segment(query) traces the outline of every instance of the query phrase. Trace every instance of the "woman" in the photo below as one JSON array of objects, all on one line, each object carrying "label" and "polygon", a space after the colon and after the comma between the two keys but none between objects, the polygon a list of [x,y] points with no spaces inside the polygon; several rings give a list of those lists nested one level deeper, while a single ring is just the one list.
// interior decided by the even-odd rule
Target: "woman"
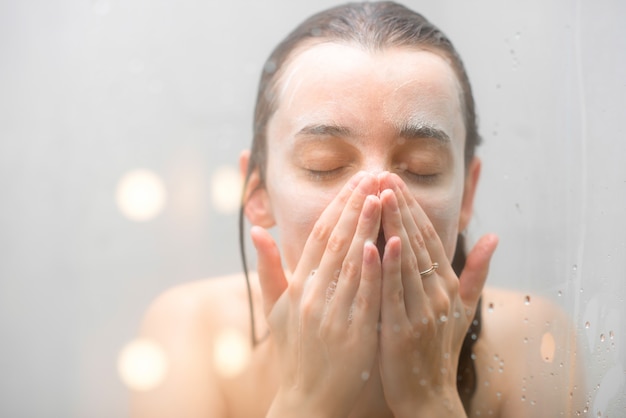
[{"label": "woman", "polygon": [[[475,149],[479,142],[472,92],[461,60],[445,35],[419,15],[393,2],[350,4],[322,12],[306,20],[277,47],[265,65],[258,93],[252,150],[241,155],[240,166],[246,178],[243,211],[252,225],[251,234],[258,256],[258,275],[250,274],[250,295],[241,276],[191,283],[166,292],[148,311],[141,335],[159,342],[168,355],[170,370],[164,382],[153,391],[134,395],[133,416],[228,417],[296,417],[533,416],[571,416],[582,391],[574,364],[575,346],[564,316],[548,303],[511,292],[484,288],[490,259],[498,242],[494,235],[483,236],[466,256],[462,235],[471,217],[480,168]],[[213,360],[216,337],[226,328],[253,335],[254,346],[248,366],[236,376],[221,376]],[[280,238],[280,248],[266,229],[275,227]],[[248,317],[249,301],[255,309]]]}]

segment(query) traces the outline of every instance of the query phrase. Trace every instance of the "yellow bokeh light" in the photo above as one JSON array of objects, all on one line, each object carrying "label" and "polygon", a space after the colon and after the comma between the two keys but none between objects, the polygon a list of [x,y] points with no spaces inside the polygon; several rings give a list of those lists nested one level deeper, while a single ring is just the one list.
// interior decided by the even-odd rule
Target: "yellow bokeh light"
[{"label": "yellow bokeh light", "polygon": [[218,334],[214,343],[214,363],[217,373],[226,378],[231,378],[236,376],[243,371],[250,361],[251,351],[250,343],[247,338],[238,331],[233,329],[227,329]]},{"label": "yellow bokeh light", "polygon": [[121,351],[118,358],[118,372],[121,379],[129,389],[139,391],[147,391],[156,388],[163,380],[167,372],[168,366],[167,358],[163,349],[153,341],[145,339],[136,339],[127,344]]},{"label": "yellow bokeh light", "polygon": [[143,169],[136,169],[125,174],[121,179],[118,184],[116,192],[116,202],[121,212],[128,218],[134,221],[147,221],[156,217],[162,210],[165,205],[166,197],[166,191],[162,180],[156,174],[151,171]]},{"label": "yellow bokeh light", "polygon": [[241,197],[242,180],[238,170],[231,166],[221,166],[216,169],[213,174],[211,180],[211,195],[213,207],[218,211],[222,213],[230,213],[234,212],[239,208]]}]

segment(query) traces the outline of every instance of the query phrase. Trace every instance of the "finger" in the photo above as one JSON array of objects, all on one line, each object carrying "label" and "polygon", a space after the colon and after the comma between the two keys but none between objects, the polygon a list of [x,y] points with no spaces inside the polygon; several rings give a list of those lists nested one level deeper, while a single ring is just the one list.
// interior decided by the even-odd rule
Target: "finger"
[{"label": "finger", "polygon": [[[437,314],[445,315],[449,307],[450,298],[457,294],[459,286],[458,278],[451,267],[446,251],[434,226],[405,183],[398,175],[389,173],[380,182],[386,186],[394,189],[399,196],[398,198],[406,203],[409,215],[414,222],[405,221],[405,226],[409,232],[414,224],[417,231],[413,232],[415,246],[426,247],[421,250],[415,250],[420,272],[430,269],[437,263],[438,269],[437,274],[420,275],[425,295],[436,306]],[[408,303],[406,311],[414,313],[413,305]]]},{"label": "finger", "polygon": [[425,245],[431,261],[427,266],[421,266],[425,269],[429,268],[433,262],[437,262],[440,267],[447,267],[449,264],[446,253],[440,238],[430,220],[409,189],[404,181],[397,175],[393,173],[389,173],[384,181],[386,183],[391,183],[395,184],[397,188],[404,198],[415,223],[419,230]]},{"label": "finger", "polygon": [[381,182],[384,182],[385,186],[394,192],[398,201],[398,205],[400,209],[403,224],[408,238],[408,242],[416,257],[419,271],[424,271],[432,266],[432,261],[427,249],[425,242],[419,229],[411,206],[416,204],[412,194],[405,195],[408,189],[403,191],[397,182],[392,177],[390,180],[390,173],[385,173]]},{"label": "finger", "polygon": [[[355,237],[358,224],[366,198],[378,191],[378,179],[370,174],[367,174],[354,190],[344,207],[340,217],[330,235],[315,274],[315,279],[308,284],[310,295],[317,303],[325,304],[325,294],[330,283],[336,278],[335,273],[345,267],[350,269],[350,275],[356,278],[360,275],[362,242],[359,249],[358,259],[346,259],[350,246]],[[367,219],[370,224],[373,220]]]},{"label": "finger", "polygon": [[[303,250],[301,258],[298,264],[297,270],[301,270],[301,274],[294,274],[294,277],[306,278],[308,274],[319,266],[321,258],[327,245],[328,240],[344,209],[347,203],[360,183],[366,175],[366,172],[360,172],[351,178],[321,214],[308,237]],[[294,283],[295,286],[302,287],[304,283]]]},{"label": "finger", "polygon": [[465,265],[460,278],[460,283],[459,292],[461,299],[465,305],[473,310],[475,307],[485,284],[489,268],[490,261],[498,244],[498,237],[494,234],[487,234],[479,239],[479,240],[468,254]]},{"label": "finger", "polygon": [[402,261],[401,268],[401,279],[404,292],[404,298],[406,310],[406,314],[411,318],[416,318],[417,311],[423,303],[425,299],[424,289],[419,274],[419,266],[417,262],[417,258],[412,247],[404,224],[396,195],[392,190],[384,190],[381,194],[381,199],[383,206],[383,228],[386,236],[397,236],[402,242],[401,257]]},{"label": "finger", "polygon": [[404,291],[401,276],[401,255],[402,247],[400,237],[394,236],[387,240],[383,256],[382,267],[382,289],[381,312],[381,323],[383,335],[399,331],[401,326],[407,319],[404,298]]},{"label": "finger", "polygon": [[[419,205],[405,185],[404,191],[396,184],[394,191],[396,195],[402,216],[402,221],[408,237],[411,248],[417,260],[418,276],[409,281],[403,276],[403,282],[405,289],[405,302],[408,316],[413,322],[423,319],[419,317],[422,306],[417,302],[415,297],[410,297],[411,292],[422,290],[426,299],[430,300],[438,311],[438,316],[447,314],[448,305],[445,301],[449,300],[451,294],[456,294],[458,287],[458,281],[455,275],[439,275],[432,271],[426,274],[421,273],[433,268],[435,262],[438,266],[447,264],[447,257],[443,259],[439,257],[436,259],[446,261],[434,261],[430,254],[421,230],[418,226],[413,211],[417,211]],[[441,242],[430,220],[426,217],[423,229],[430,229],[431,233],[436,235],[436,241]],[[409,201],[413,204],[413,210],[409,206]],[[420,283],[422,288],[417,290]]]},{"label": "finger", "polygon": [[[380,219],[381,213],[380,200],[375,196],[370,195],[366,197],[358,222],[357,229],[347,254],[341,266],[341,270],[339,275],[335,293],[331,301],[329,301],[329,314],[334,315],[341,320],[348,318],[353,307],[357,291],[361,289],[364,274],[369,274],[371,278],[372,271],[363,272],[365,250],[363,249],[376,240],[380,224]],[[371,267],[369,262],[366,267]]]},{"label": "finger", "polygon": [[258,254],[258,273],[263,299],[264,311],[266,316],[270,313],[276,302],[280,296],[285,290],[288,284],[282,266],[280,252],[274,240],[267,230],[258,226],[251,227],[251,237]]},{"label": "finger", "polygon": [[369,241],[364,244],[362,251],[363,253],[362,259],[361,278],[356,296],[354,300],[353,317],[353,326],[356,331],[365,337],[372,336],[376,337],[378,321],[380,316],[381,296],[381,282],[382,276],[380,256],[375,244]]}]

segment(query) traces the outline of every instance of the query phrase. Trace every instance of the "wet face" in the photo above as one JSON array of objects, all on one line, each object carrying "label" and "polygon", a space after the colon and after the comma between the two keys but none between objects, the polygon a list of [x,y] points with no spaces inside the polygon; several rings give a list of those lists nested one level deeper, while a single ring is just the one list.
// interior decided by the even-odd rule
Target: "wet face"
[{"label": "wet face", "polygon": [[266,208],[278,230],[286,267],[291,270],[295,268],[307,238],[320,214],[349,178],[362,169],[377,174],[386,171],[397,173],[406,183],[434,225],[451,260],[459,230],[465,227],[464,212],[471,211],[463,198],[465,186],[464,148],[465,136],[459,86],[453,71],[443,57],[431,52],[404,48],[395,48],[374,52],[343,44],[322,43],[299,50],[286,65],[277,85],[278,107],[268,123],[267,139]]}]

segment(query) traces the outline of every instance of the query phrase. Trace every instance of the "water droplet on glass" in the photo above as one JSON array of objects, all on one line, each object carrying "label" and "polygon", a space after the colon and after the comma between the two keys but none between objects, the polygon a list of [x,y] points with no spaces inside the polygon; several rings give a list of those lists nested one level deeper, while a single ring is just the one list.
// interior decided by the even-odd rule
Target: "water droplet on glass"
[{"label": "water droplet on glass", "polygon": [[515,35],[515,39],[518,40],[520,39],[521,35],[520,31],[519,33],[518,31]]},{"label": "water droplet on glass", "polygon": [[577,271],[577,264],[574,264],[572,267],[573,272],[574,271]]},{"label": "water droplet on glass", "polygon": [[493,312],[494,308],[494,304],[493,303],[489,303],[488,308],[488,312],[491,312],[489,313]]},{"label": "water droplet on glass", "polygon": [[560,289],[557,294],[560,298],[562,296],[562,292]]},{"label": "water droplet on glass", "polygon": [[604,334],[600,334],[600,341],[603,342],[605,341],[605,336]]},{"label": "water droplet on glass", "polygon": [[524,395],[521,396],[521,401],[525,401],[526,400],[526,396]]},{"label": "water droplet on glass", "polygon": [[439,319],[441,323],[444,323],[448,321],[448,317],[445,315],[441,315]]},{"label": "water droplet on glass", "polygon": [[524,300],[524,304],[527,305],[531,304],[530,303],[530,299],[531,299],[529,295],[526,295]]},{"label": "water droplet on glass", "polygon": [[369,379],[370,375],[371,374],[367,371],[363,371],[361,374],[361,378],[363,381],[367,381]]},{"label": "water droplet on glass", "polygon": [[609,333],[609,337],[612,341],[614,338],[614,333],[615,332],[611,331]]},{"label": "water droplet on glass", "polygon": [[585,322],[585,325],[584,325],[586,329],[590,328],[590,322],[589,321]]}]

